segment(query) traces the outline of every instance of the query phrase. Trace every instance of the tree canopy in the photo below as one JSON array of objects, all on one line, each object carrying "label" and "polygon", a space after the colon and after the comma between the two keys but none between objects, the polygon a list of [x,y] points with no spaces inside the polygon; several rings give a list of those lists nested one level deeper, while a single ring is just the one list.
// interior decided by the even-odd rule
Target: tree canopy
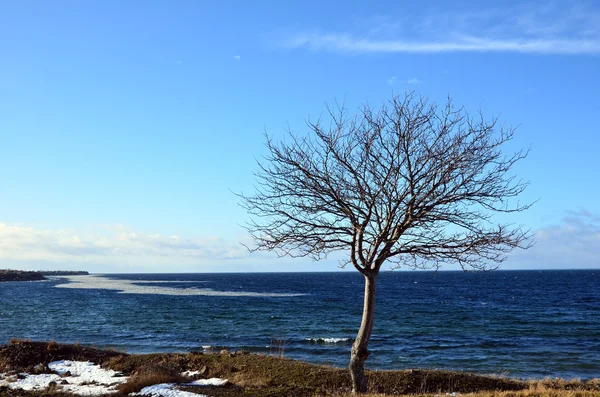
[{"label": "tree canopy", "polygon": [[481,113],[472,118],[463,108],[455,108],[450,100],[441,108],[412,92],[395,98],[377,110],[365,105],[355,117],[343,106],[328,110],[329,122],[307,122],[311,134],[301,135],[289,130],[285,140],[275,141],[267,136],[268,155],[258,162],[256,193],[243,197],[242,204],[251,215],[251,220],[246,226],[254,240],[256,250],[274,250],[280,255],[303,256],[320,259],[333,251],[346,250],[350,253],[346,262],[364,274],[379,270],[384,262],[415,268],[437,267],[444,263],[459,263],[463,269],[490,269],[501,263],[512,248],[528,246],[528,232],[517,225],[492,222],[494,213],[523,211],[531,205],[513,201],[528,185],[510,174],[513,165],[528,154],[522,150],[507,156],[501,151],[503,145],[513,138],[514,129],[499,126],[497,119],[486,121]]}]

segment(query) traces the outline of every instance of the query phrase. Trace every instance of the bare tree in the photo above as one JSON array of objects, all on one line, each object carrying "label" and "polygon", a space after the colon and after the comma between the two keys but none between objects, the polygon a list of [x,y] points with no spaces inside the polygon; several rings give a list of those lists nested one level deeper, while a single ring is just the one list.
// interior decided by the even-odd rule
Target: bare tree
[{"label": "bare tree", "polygon": [[496,119],[487,122],[480,113],[472,119],[463,108],[454,109],[451,100],[441,108],[410,91],[376,110],[369,106],[361,107],[358,116],[350,117],[344,106],[328,111],[329,123],[307,121],[310,134],[299,135],[289,130],[285,140],[275,141],[267,136],[268,155],[258,162],[256,193],[241,196],[242,206],[248,210],[251,220],[245,225],[256,243],[250,250],[273,250],[280,255],[321,259],[333,251],[347,250],[350,256],[342,265],[350,264],[365,277],[364,306],[361,325],[351,350],[350,368],[353,392],[364,392],[368,388],[363,364],[369,355],[368,345],[373,327],[377,278],[383,263],[390,263],[392,268],[437,268],[444,263],[458,263],[465,270],[484,270],[496,268],[514,247],[528,248],[529,233],[516,225],[495,223],[495,214],[524,211],[531,206],[514,200],[528,185],[511,174],[513,165],[528,154],[525,150],[507,156],[501,151],[503,144],[512,139],[514,130],[499,126]]}]

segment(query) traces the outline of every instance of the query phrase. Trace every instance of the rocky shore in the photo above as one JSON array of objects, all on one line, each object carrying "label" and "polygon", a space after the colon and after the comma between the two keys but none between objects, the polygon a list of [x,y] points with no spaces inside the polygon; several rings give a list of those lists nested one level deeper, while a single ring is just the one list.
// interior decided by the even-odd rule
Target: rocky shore
[{"label": "rocky shore", "polygon": [[79,275],[88,275],[89,273],[85,271],[25,271],[4,269],[0,269],[0,282],[19,281],[35,281],[46,280],[46,276],[56,276]]},{"label": "rocky shore", "polygon": [[4,270],[0,270],[0,282],[17,281],[33,281],[44,280],[46,279],[40,272],[30,271]]}]

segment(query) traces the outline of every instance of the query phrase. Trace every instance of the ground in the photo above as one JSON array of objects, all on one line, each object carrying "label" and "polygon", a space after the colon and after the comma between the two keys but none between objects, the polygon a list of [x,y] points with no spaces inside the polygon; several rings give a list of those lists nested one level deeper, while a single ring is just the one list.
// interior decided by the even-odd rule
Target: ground
[{"label": "ground", "polygon": [[[350,379],[347,369],[316,365],[279,357],[227,351],[211,354],[196,352],[184,354],[156,354],[132,355],[116,351],[104,350],[78,345],[68,345],[51,342],[37,342],[16,340],[6,345],[0,345],[0,373],[38,373],[51,371],[43,365],[60,360],[89,361],[129,376],[129,381],[119,386],[119,392],[112,396],[124,396],[148,386],[161,383],[186,383],[191,379],[181,374],[187,371],[197,371],[195,378],[221,378],[230,380],[226,386],[180,386],[179,389],[215,397],[244,396],[248,397],[277,396],[311,397],[316,396],[350,396]],[[447,371],[427,370],[405,370],[401,371],[368,371],[370,396],[429,395],[452,395],[474,393],[474,396],[523,397],[535,396],[554,397],[600,397],[600,379],[588,381],[545,380],[536,382]],[[59,390],[49,390],[29,392],[0,387],[0,397],[9,396],[67,396]]]}]

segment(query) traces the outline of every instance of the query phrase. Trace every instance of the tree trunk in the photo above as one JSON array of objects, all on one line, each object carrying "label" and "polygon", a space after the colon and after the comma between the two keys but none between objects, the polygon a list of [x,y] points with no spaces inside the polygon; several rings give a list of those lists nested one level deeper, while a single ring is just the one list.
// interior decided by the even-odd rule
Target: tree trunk
[{"label": "tree trunk", "polygon": [[364,373],[364,363],[369,354],[368,349],[368,345],[373,328],[376,292],[376,282],[377,274],[365,275],[364,307],[361,324],[356,338],[352,346],[349,367],[352,380],[352,393],[363,393],[367,391],[367,380]]}]

